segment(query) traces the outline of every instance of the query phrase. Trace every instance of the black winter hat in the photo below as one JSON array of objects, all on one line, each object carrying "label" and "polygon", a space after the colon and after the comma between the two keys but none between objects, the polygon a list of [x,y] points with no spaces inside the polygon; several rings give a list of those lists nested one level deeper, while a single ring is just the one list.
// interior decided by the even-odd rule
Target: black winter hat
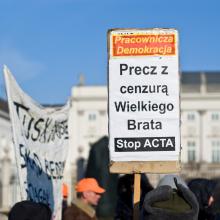
[{"label": "black winter hat", "polygon": [[28,201],[24,200],[26,201],[22,201],[15,204],[10,211],[8,216],[8,220],[50,220],[51,218],[51,212],[50,208],[46,205],[42,203],[38,203],[30,201]]},{"label": "black winter hat", "polygon": [[187,188],[180,184],[176,184],[177,190],[172,189],[171,186],[166,185],[160,186],[148,193],[145,198],[143,208],[143,212],[144,220],[177,220],[175,219],[182,220],[198,220],[198,214],[199,208],[198,203],[193,193]]}]

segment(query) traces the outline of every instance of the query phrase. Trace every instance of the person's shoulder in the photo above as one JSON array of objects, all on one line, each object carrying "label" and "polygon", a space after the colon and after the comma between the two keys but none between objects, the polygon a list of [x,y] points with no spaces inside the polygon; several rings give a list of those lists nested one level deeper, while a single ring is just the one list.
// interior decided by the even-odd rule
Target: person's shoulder
[{"label": "person's shoulder", "polygon": [[64,220],[76,220],[78,216],[82,215],[81,214],[81,213],[80,209],[74,204],[71,204],[70,206],[65,209],[63,217]]},{"label": "person's shoulder", "polygon": [[83,202],[79,200],[75,200],[68,208],[67,207],[64,213],[64,220],[69,220],[71,215],[71,219],[75,219],[73,220],[80,219],[86,220],[89,219],[96,219],[96,215],[95,211],[92,207],[88,205],[83,203]]},{"label": "person's shoulder", "polygon": [[77,200],[72,204],[74,208],[74,205],[78,210],[82,210],[80,211],[84,213],[87,215],[91,218],[94,218],[96,216],[95,209],[89,205],[84,203],[80,200]]},{"label": "person's shoulder", "polygon": [[67,213],[72,212],[70,213],[74,212],[78,212],[79,210],[79,209],[74,203],[70,203],[72,204],[66,208],[65,213]]}]

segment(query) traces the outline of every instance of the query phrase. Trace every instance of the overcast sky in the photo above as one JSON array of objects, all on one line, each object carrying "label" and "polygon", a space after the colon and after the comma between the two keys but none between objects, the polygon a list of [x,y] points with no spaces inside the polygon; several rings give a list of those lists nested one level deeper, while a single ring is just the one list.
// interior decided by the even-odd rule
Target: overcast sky
[{"label": "overcast sky", "polygon": [[[171,0],[159,0],[155,1],[143,0],[132,1],[130,0],[92,0],[0,0],[0,6],[1,10],[0,15],[0,63],[2,70],[5,63],[13,74],[24,91],[38,102],[52,104],[65,103],[70,96],[72,87],[77,84],[80,72],[84,74],[86,84],[93,85],[105,85],[107,80],[107,30],[113,28],[175,28],[179,31],[180,43],[180,65],[181,71],[220,71],[220,15],[219,11],[220,7],[220,0],[187,0],[183,1]],[[0,75],[0,97],[5,97],[3,74]]]}]

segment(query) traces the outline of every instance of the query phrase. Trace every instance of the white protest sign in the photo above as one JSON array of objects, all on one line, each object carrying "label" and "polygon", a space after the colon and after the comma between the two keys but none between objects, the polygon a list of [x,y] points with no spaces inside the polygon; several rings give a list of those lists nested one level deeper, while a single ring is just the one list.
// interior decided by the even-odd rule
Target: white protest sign
[{"label": "white protest sign", "polygon": [[68,104],[58,111],[53,108],[44,108],[35,102],[21,90],[7,67],[4,67],[4,73],[5,79],[11,120],[13,133],[13,138],[21,192],[22,200],[30,200],[47,204],[52,211],[52,220],[61,220],[62,200],[62,190],[61,192],[64,167],[68,151],[68,114],[69,106]]},{"label": "white protest sign", "polygon": [[109,135],[110,159],[115,162],[124,161],[178,161],[180,152],[180,106],[179,99],[180,95],[179,80],[178,39],[178,32],[173,29],[114,29],[109,31],[108,36],[109,60],[109,80],[108,84],[109,94]]}]

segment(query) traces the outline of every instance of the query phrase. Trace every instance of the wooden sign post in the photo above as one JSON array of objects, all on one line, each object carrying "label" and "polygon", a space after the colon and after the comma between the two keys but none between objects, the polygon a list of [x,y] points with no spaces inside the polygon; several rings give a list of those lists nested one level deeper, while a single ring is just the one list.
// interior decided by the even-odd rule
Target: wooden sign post
[{"label": "wooden sign post", "polygon": [[139,219],[139,205],[140,201],[141,189],[140,185],[141,181],[141,174],[134,174],[134,190],[133,205],[134,209],[133,214],[133,220]]},{"label": "wooden sign post", "polygon": [[108,31],[108,87],[109,127],[110,172],[115,173],[127,173],[134,174],[134,218],[137,218],[136,207],[140,200],[140,173],[175,173],[180,171],[180,109],[179,66],[178,43],[178,32],[174,29],[113,29]]}]

